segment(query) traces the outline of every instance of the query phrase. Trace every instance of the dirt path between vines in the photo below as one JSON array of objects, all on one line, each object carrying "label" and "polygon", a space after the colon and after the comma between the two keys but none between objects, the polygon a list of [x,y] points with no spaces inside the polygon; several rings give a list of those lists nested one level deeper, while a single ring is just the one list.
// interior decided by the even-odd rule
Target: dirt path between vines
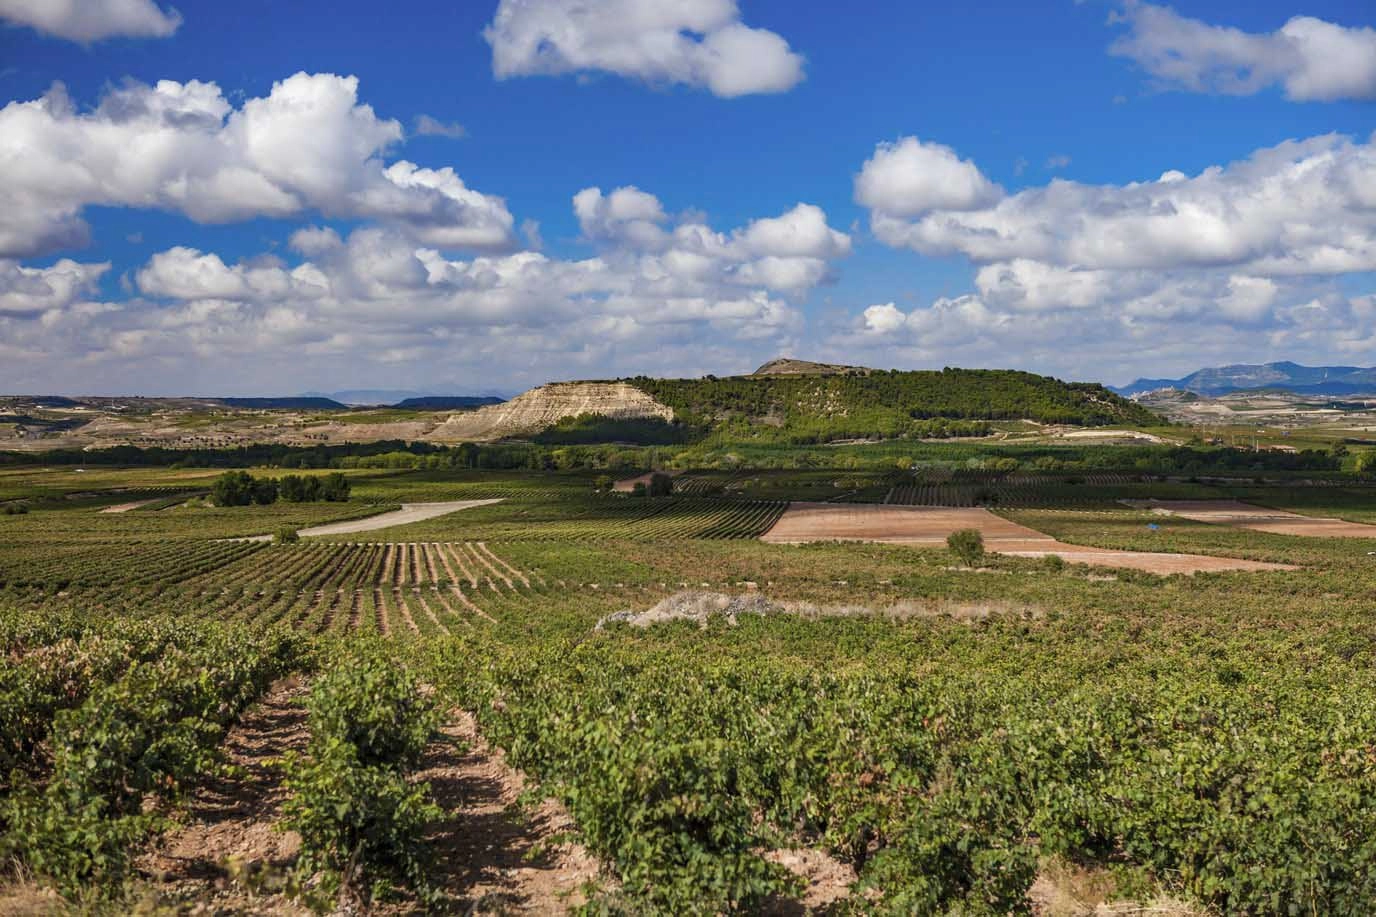
[{"label": "dirt path between vines", "polygon": [[402,504],[401,509],[369,517],[301,529],[298,534],[303,537],[310,537],[365,532],[427,520],[465,509],[502,502],[500,498],[455,501]]},{"label": "dirt path between vines", "polygon": [[524,775],[506,764],[504,751],[491,747],[479,733],[474,717],[462,711],[443,732],[452,744],[433,744],[418,778],[430,782],[437,802],[452,813],[433,838],[445,886],[464,896],[462,910],[469,913],[501,913],[562,914],[583,902],[582,885],[599,877],[599,862],[580,845],[569,841],[557,843],[559,836],[572,830],[573,824],[565,809],[554,800],[546,800],[532,811],[522,812],[513,806],[526,785]]},{"label": "dirt path between vines", "polygon": [[304,752],[309,735],[305,706],[307,689],[299,679],[292,678],[277,682],[259,704],[249,709],[228,734],[222,749],[234,771],[211,779],[192,794],[185,824],[167,833],[139,863],[141,871],[161,882],[172,899],[248,914],[309,914],[277,896],[267,898],[254,897],[231,881],[231,874],[262,876],[268,882],[279,879],[294,859],[300,846],[298,836],[273,830],[286,795],[273,761],[291,751]]},{"label": "dirt path between vines", "polygon": [[[362,518],[304,528],[297,531],[299,537],[316,537],[373,531],[427,520],[462,510],[501,502],[503,498],[489,498],[472,500],[402,504],[400,509]],[[275,536],[269,534],[223,539],[232,541],[271,542]]]},{"label": "dirt path between vines", "polygon": [[[309,690],[296,678],[281,681],[229,731],[223,747],[233,771],[211,779],[192,795],[184,824],[166,833],[138,864],[165,901],[195,912],[265,915],[304,915],[310,912],[275,893],[300,848],[296,835],[274,830],[287,794],[272,761],[291,751],[305,752],[309,737],[305,703]],[[430,835],[436,856],[435,883],[455,896],[460,914],[562,914],[583,901],[582,886],[599,876],[599,862],[577,844],[559,839],[573,828],[571,820],[560,804],[548,799],[529,813],[513,806],[526,784],[522,773],[506,765],[504,753],[483,740],[471,715],[460,711],[430,746],[415,779],[430,782],[434,800],[449,813]],[[398,903],[375,908],[379,915],[424,913],[415,903]]]},{"label": "dirt path between vines", "polygon": [[110,506],[103,508],[98,511],[101,514],[118,514],[127,512],[159,502],[164,498],[158,497],[159,498],[144,499]]}]

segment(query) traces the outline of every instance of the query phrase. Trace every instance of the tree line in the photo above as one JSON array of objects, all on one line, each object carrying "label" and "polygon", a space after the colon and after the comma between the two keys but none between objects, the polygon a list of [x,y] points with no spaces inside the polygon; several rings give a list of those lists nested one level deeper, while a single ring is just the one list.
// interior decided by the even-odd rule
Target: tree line
[{"label": "tree line", "polygon": [[271,504],[279,500],[292,503],[321,502],[344,502],[349,499],[351,486],[345,475],[337,472],[322,476],[286,475],[280,478],[257,478],[245,471],[230,471],[217,478],[211,489],[211,500],[215,505],[223,507]]}]

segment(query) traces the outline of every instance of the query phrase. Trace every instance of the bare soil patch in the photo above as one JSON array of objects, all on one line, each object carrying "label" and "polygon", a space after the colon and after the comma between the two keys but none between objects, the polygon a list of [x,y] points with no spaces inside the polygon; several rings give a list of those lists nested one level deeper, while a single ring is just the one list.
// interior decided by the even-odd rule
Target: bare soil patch
[{"label": "bare soil patch", "polygon": [[466,913],[562,914],[583,902],[583,886],[599,877],[599,862],[583,848],[564,837],[574,826],[563,806],[547,799],[532,811],[521,811],[515,804],[525,788],[525,777],[506,763],[504,753],[487,745],[470,714],[458,713],[453,724],[443,731],[451,743],[433,744],[418,779],[430,782],[436,801],[452,813],[433,838],[444,885],[464,897]]},{"label": "bare soil patch", "polygon": [[822,851],[808,848],[771,851],[765,855],[765,859],[779,864],[807,882],[802,898],[795,900],[775,900],[766,905],[764,913],[770,915],[814,914],[830,913],[849,896],[853,884],[859,879],[852,866],[838,860]]},{"label": "bare soil patch", "polygon": [[1047,535],[998,516],[982,508],[927,507],[878,504],[793,503],[761,540],[771,543],[792,544],[822,541],[861,541],[922,546],[943,546],[949,534],[962,529],[980,530],[987,550],[1012,556],[1037,557],[1056,555],[1071,563],[1128,568],[1163,574],[1209,571],[1294,569],[1285,565],[1202,555],[1117,551],[1062,543]]},{"label": "bare soil patch", "polygon": [[101,509],[97,512],[104,514],[124,513],[133,510],[159,502],[162,498],[154,498],[150,499],[140,500],[109,506]]},{"label": "bare soil patch", "polygon": [[162,836],[157,846],[143,857],[138,865],[145,874],[164,884],[172,897],[208,905],[214,903],[235,913],[307,913],[276,896],[258,901],[236,878],[262,877],[269,882],[285,873],[299,850],[299,838],[293,833],[274,830],[286,793],[273,762],[290,751],[304,751],[309,737],[304,701],[308,690],[298,679],[287,679],[273,686],[262,702],[249,710],[227,735],[224,750],[233,770],[208,780],[191,798],[186,824]]},{"label": "bare soil patch", "polygon": [[1330,517],[1315,517],[1229,500],[1176,501],[1166,500],[1135,500],[1124,502],[1137,508],[1206,523],[1222,525],[1266,533],[1315,537],[1366,538],[1376,539],[1376,525],[1361,524]]}]

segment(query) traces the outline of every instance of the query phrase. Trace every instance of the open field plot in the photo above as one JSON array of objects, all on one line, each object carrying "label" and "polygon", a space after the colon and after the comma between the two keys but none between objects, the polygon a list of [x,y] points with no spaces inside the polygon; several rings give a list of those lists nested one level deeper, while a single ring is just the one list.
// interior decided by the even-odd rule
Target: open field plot
[{"label": "open field plot", "polygon": [[155,511],[139,510],[115,514],[101,513],[98,507],[52,510],[40,509],[16,516],[0,515],[0,542],[132,542],[168,539],[210,539],[254,536],[288,527],[299,529],[332,522],[364,518],[397,509],[396,504],[334,503],[279,503],[267,506],[219,507],[204,505],[178,505]]},{"label": "open field plot", "polygon": [[1376,571],[1376,559],[1367,556],[1371,543],[1354,538],[1303,538],[1195,521],[1178,516],[1168,516],[1122,506],[1116,511],[1084,511],[1053,509],[1011,509],[998,511],[1009,519],[1065,541],[1097,548],[1220,555],[1299,566],[1305,571],[1337,565],[1345,568],[1353,575],[1366,576],[1368,571]]},{"label": "open field plot", "polygon": [[175,490],[183,491],[207,488],[221,472],[213,469],[126,468],[95,466],[84,468],[66,466],[42,467],[23,466],[16,468],[0,468],[0,501],[27,498],[52,498],[74,494],[107,491]]},{"label": "open field plot", "polygon": [[1317,537],[1376,538],[1376,525],[1352,522],[1336,518],[1310,516],[1231,500],[1207,501],[1149,500],[1131,502],[1134,507],[1163,515],[1176,516],[1196,521],[1275,534]]},{"label": "open field plot", "polygon": [[1131,568],[1160,573],[1190,573],[1203,571],[1279,569],[1274,565],[1262,562],[1196,555],[1105,550],[1067,544],[978,508],[908,507],[886,505],[794,503],[762,538],[766,543],[795,544],[816,541],[867,541],[937,547],[943,545],[950,534],[961,529],[975,529],[983,535],[986,549],[999,553],[1025,557],[1059,556],[1067,562]]}]

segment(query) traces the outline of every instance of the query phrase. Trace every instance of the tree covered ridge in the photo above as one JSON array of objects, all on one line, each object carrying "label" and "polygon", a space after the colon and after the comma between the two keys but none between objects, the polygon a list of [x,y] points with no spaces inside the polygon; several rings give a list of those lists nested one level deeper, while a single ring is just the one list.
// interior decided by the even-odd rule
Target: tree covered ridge
[{"label": "tree covered ridge", "polygon": [[673,409],[678,422],[708,429],[746,425],[787,431],[796,442],[867,436],[927,435],[933,421],[1025,420],[1086,426],[1163,424],[1159,416],[1095,383],[1069,383],[1053,378],[1015,370],[977,370],[948,368],[938,371],[879,371],[828,375],[706,378],[681,380],[635,377],[625,381]]}]

